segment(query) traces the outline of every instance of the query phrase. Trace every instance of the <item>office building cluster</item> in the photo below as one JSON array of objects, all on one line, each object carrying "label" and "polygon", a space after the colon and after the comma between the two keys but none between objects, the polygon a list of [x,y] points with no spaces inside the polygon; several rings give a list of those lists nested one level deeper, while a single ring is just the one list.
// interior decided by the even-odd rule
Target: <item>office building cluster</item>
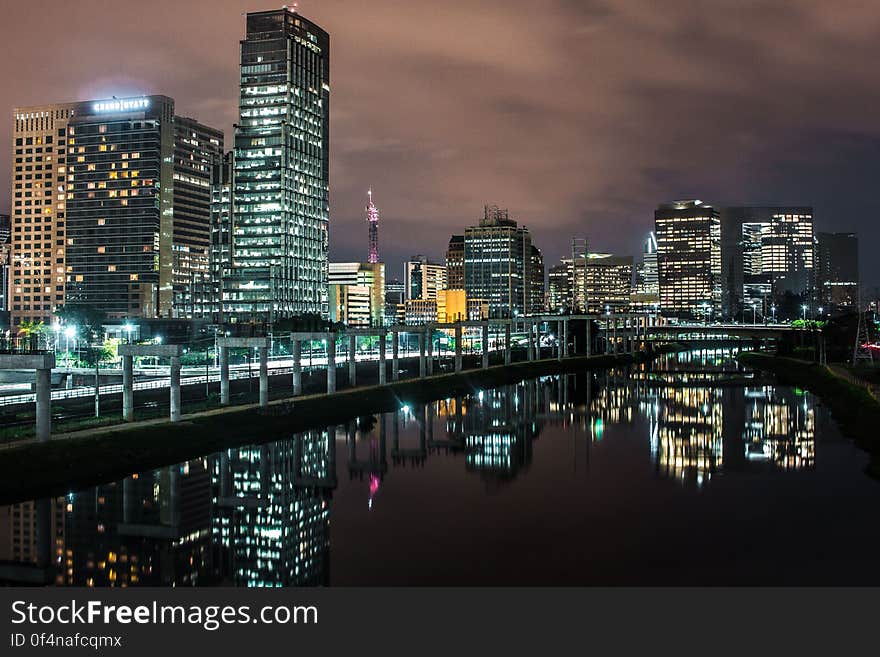
[{"label": "office building cluster", "polygon": [[486,205],[479,220],[451,237],[443,264],[417,254],[403,264],[402,279],[391,278],[379,254],[380,212],[369,189],[366,206],[366,262],[329,262],[329,169],[330,50],[328,33],[290,8],[248,13],[244,39],[240,40],[239,115],[231,150],[226,150],[223,131],[180,113],[173,98],[161,95],[97,99],[14,109],[11,212],[0,217],[0,319],[15,332],[51,322],[61,308],[83,308],[100,313],[109,323],[136,320],[199,320],[210,325],[270,331],[281,322],[305,316],[359,327],[512,318],[543,313],[609,313],[638,310],[659,312],[671,318],[715,319],[811,317],[857,306],[859,298],[857,239],[853,233],[815,233],[811,207],[715,207],[695,199],[659,205],[641,259],[590,250],[585,237],[572,240],[570,253],[545,274],[544,260],[530,230],[497,205]]}]

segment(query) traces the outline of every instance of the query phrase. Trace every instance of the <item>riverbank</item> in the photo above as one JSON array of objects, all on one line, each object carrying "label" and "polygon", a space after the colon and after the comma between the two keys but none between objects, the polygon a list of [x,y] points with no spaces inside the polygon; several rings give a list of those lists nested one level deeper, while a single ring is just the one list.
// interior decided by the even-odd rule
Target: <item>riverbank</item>
[{"label": "riverbank", "polygon": [[182,422],[173,424],[164,420],[151,420],[67,434],[46,443],[31,443],[0,451],[0,504],[42,496],[61,495],[79,487],[117,480],[128,475],[195,458],[224,449],[282,439],[305,430],[344,423],[360,416],[396,410],[404,404],[415,404],[472,393],[476,390],[510,384],[533,377],[626,365],[651,358],[644,354],[629,355],[621,354],[525,362],[409,380],[383,385],[354,388],[331,394],[318,394],[272,401],[267,408],[251,405],[210,410],[185,416]]},{"label": "riverbank", "polygon": [[823,402],[830,410],[843,435],[852,439],[870,454],[871,459],[866,472],[875,479],[880,479],[880,404],[865,388],[843,378],[826,366],[798,359],[753,352],[740,353],[737,358],[743,365],[774,374],[780,383],[807,389],[821,398]]}]

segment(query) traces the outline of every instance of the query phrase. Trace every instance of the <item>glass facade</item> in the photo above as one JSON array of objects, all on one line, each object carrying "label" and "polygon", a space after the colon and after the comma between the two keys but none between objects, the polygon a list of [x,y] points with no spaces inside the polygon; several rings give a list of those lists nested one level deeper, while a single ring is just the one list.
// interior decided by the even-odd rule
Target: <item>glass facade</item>
[{"label": "glass facade", "polygon": [[289,9],[247,14],[247,34],[241,45],[240,90],[240,117],[235,136],[234,212],[232,270],[222,296],[229,320],[272,323],[272,319],[307,314],[328,315],[329,133],[329,103],[330,89],[329,34]]},{"label": "glass facade", "polygon": [[688,318],[704,318],[717,317],[721,307],[721,237],[719,213],[712,207],[696,201],[680,201],[659,207],[655,213],[655,233],[657,244],[658,278],[661,310],[665,316]]}]

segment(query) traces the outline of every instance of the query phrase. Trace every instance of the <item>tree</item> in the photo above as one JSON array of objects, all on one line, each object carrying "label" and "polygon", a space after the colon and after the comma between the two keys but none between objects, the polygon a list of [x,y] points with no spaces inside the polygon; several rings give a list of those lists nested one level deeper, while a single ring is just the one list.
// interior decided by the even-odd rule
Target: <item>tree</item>
[{"label": "tree", "polygon": [[19,325],[18,335],[20,336],[27,337],[44,335],[48,329],[42,321],[35,322],[32,320],[25,320]]},{"label": "tree", "polygon": [[81,335],[92,342],[102,339],[102,327],[106,319],[106,312],[91,306],[81,305],[60,306],[55,312],[61,324],[78,327],[81,331]]}]

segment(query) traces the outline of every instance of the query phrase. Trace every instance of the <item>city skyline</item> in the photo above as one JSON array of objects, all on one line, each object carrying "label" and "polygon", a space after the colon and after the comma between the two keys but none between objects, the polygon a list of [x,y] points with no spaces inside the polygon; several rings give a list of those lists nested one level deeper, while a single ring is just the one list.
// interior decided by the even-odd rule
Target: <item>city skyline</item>
[{"label": "city skyline", "polygon": [[[864,253],[878,236],[869,195],[873,144],[862,71],[846,59],[871,55],[871,28],[880,18],[877,10],[842,12],[813,3],[775,7],[769,15],[760,1],[749,8],[716,7],[713,16],[682,6],[664,8],[665,19],[648,3],[554,3],[552,13],[525,3],[450,3],[426,28],[422,3],[374,3],[362,9],[332,1],[299,7],[302,14],[329,30],[337,47],[333,65],[334,112],[331,118],[331,261],[363,258],[363,189],[382,189],[384,230],[380,250],[392,269],[416,251],[442,261],[451,225],[458,230],[475,221],[484,202],[499,199],[537,236],[549,263],[565,255],[571,235],[586,234],[597,250],[638,255],[657,203],[676,198],[701,198],[714,205],[809,204],[815,208],[816,231],[856,231]],[[59,29],[59,41],[70,40],[77,56],[58,58],[56,50],[33,49],[27,19],[11,6],[9,23],[20,27],[6,38],[15,56],[1,65],[7,108],[86,98],[166,93],[200,121],[223,129],[230,144],[236,115],[237,43],[242,33],[242,12],[272,9],[263,2],[238,0],[210,4],[174,5],[175,22],[160,33],[129,19],[136,4],[121,2],[109,7],[88,1]],[[880,282],[880,263],[863,256],[863,283],[869,287]],[[140,57],[106,58],[117,39]],[[0,142],[11,148],[10,120],[0,124]],[[9,209],[10,188],[0,188],[0,212]],[[48,2],[30,2],[27,12],[52,11]],[[100,48],[76,45],[101,32]],[[211,31],[212,39],[183,38],[201,28]],[[736,45],[748,41],[750,57],[742,59]],[[2,158],[0,175],[9,180],[9,160]],[[494,40],[470,39],[477,32],[494,34]],[[780,28],[788,37],[784,48],[775,39]],[[394,104],[387,103],[387,88],[397,91]],[[728,45],[710,53],[700,45]],[[40,27],[41,37],[52,36],[51,28]],[[419,234],[418,245],[405,240]]]}]

